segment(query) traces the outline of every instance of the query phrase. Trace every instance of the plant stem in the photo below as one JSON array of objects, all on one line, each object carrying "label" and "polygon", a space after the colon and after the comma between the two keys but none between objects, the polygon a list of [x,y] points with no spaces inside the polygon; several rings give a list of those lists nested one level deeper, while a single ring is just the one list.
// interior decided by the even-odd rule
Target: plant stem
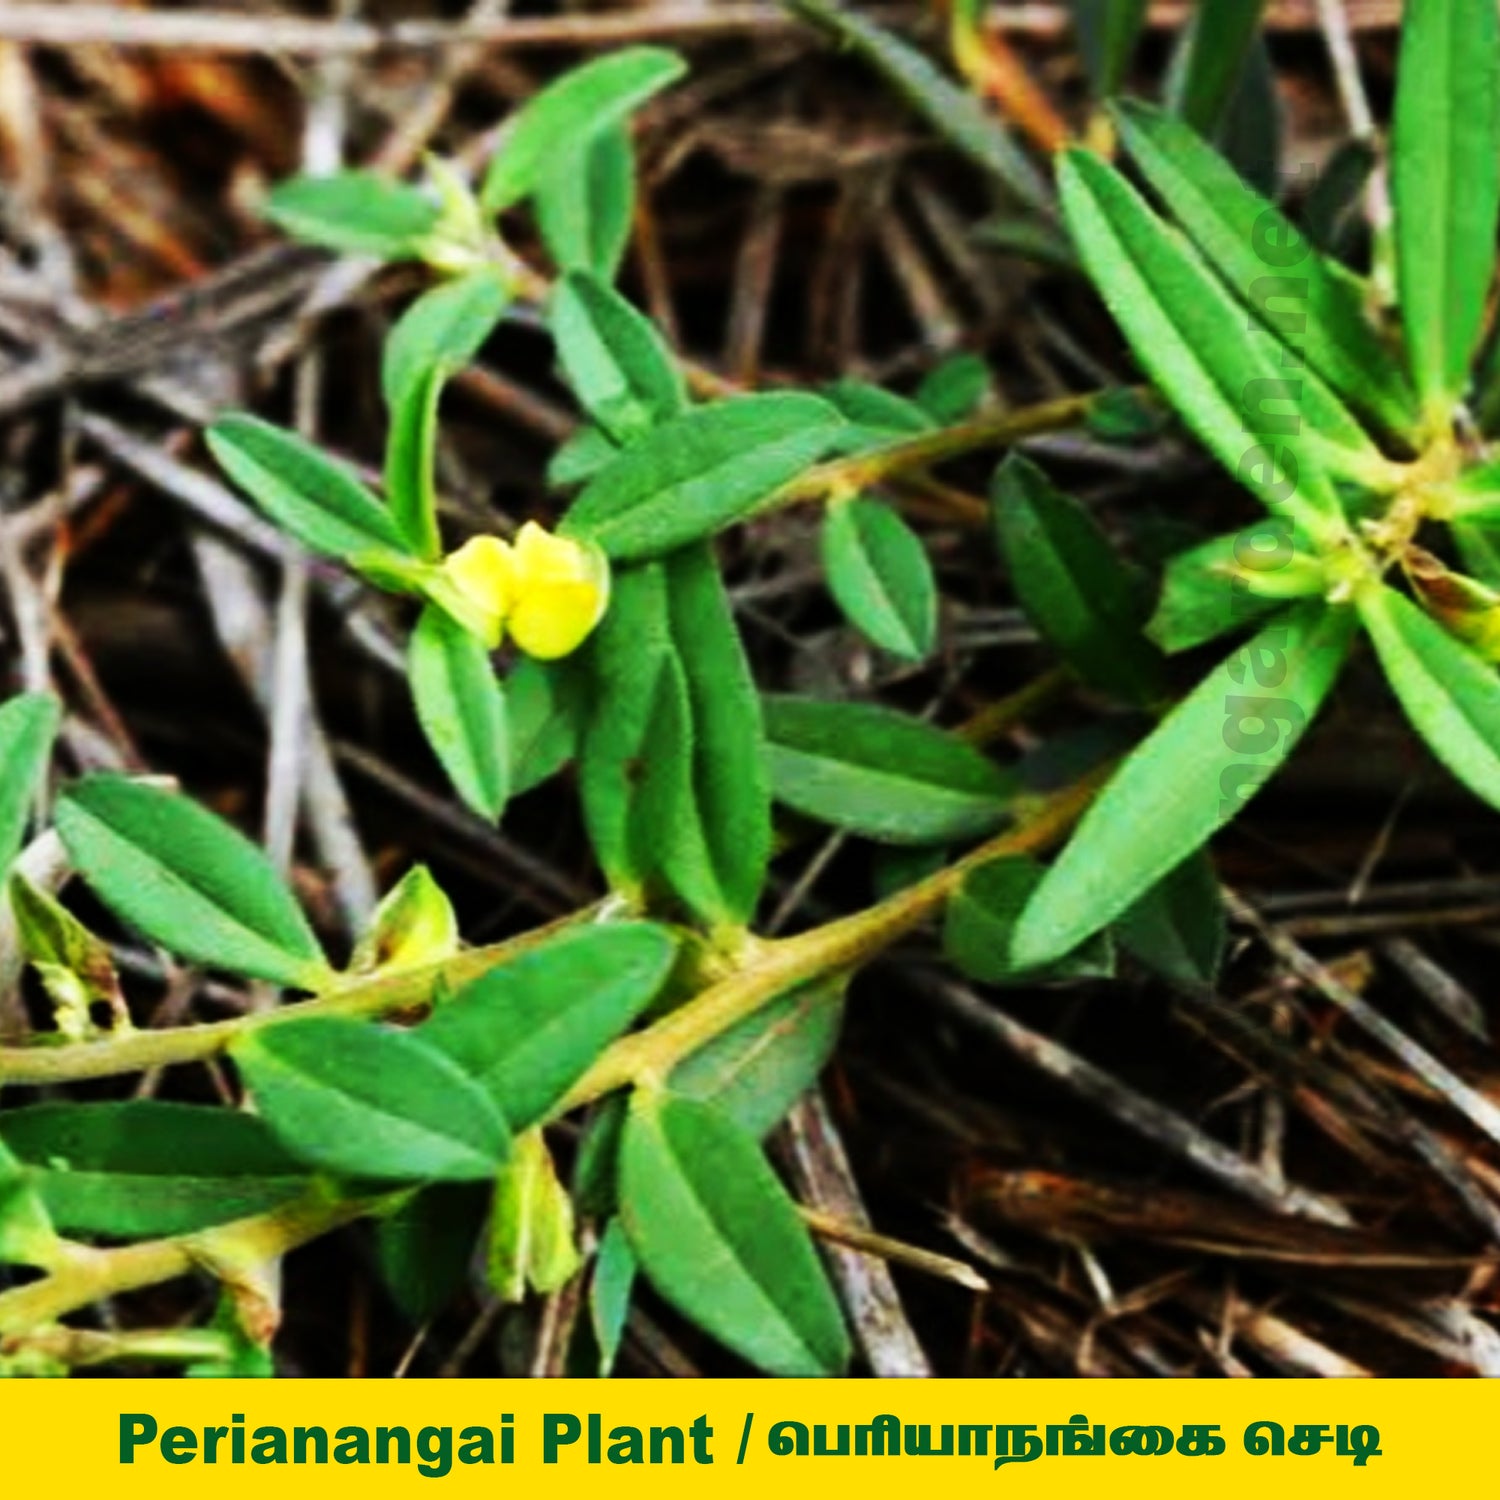
[{"label": "plant stem", "polygon": [[374,1017],[427,1004],[439,985],[463,986],[584,917],[591,907],[501,943],[464,952],[430,965],[345,983],[312,1000],[228,1020],[161,1031],[136,1031],[102,1041],[57,1047],[0,1047],[0,1085],[37,1085],[103,1077],[204,1060],[219,1054],[252,1030],[315,1016]]},{"label": "plant stem", "polygon": [[200,1232],[80,1254],[44,1278],[0,1294],[0,1336],[21,1334],[53,1323],[67,1313],[101,1299],[174,1279],[200,1268],[230,1263],[260,1265],[382,1206],[386,1199],[332,1199],[324,1192],[314,1192],[265,1213],[219,1225]]},{"label": "plant stem", "polygon": [[761,512],[835,495],[857,493],[879,483],[976,450],[1009,446],[1025,438],[1077,425],[1084,420],[1100,392],[1065,397],[1016,410],[987,413],[966,422],[886,446],[875,451],[821,464],[780,490],[761,507]]},{"label": "plant stem", "polygon": [[864,963],[918,927],[945,903],[972,869],[995,858],[1044,849],[1058,840],[1081,814],[1109,771],[1104,767],[1043,802],[1032,819],[992,839],[952,865],[868,909],[788,939],[748,944],[744,967],[645,1030],[621,1039],[607,1050],[554,1109],[553,1118],[631,1083],[660,1082],[679,1062],[792,987]]}]

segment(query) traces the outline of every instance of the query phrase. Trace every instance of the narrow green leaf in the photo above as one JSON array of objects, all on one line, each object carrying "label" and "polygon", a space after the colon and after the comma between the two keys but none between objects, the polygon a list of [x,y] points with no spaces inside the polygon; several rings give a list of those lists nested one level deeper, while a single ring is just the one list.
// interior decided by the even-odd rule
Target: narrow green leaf
[{"label": "narrow green leaf", "polygon": [[1011,952],[1018,965],[1040,966],[1072,950],[1086,937],[1111,923],[1233,818],[1287,757],[1316,714],[1346,659],[1355,612],[1310,601],[1278,618],[1206,678],[1130,756],[1093,805],[1023,914]]},{"label": "narrow green leaf", "polygon": [[546,477],[549,486],[558,489],[585,483],[596,476],[619,456],[620,448],[600,429],[590,424],[577,429],[554,453],[548,465]]},{"label": "narrow green leaf", "polygon": [[366,553],[410,555],[407,540],[395,517],[349,470],[297,435],[251,416],[240,414],[220,418],[206,430],[206,442],[222,469],[280,526],[314,552],[347,559]]},{"label": "narrow green leaf", "polygon": [[85,1104],[43,1104],[5,1112],[0,1118],[0,1136],[18,1159],[31,1168],[31,1178],[55,1224],[64,1232],[129,1239],[180,1234],[268,1210],[306,1190],[308,1172],[279,1145],[263,1121],[243,1112],[143,1099]]},{"label": "narrow green leaf", "polygon": [[644,923],[624,922],[576,929],[562,934],[498,967],[439,1007],[417,1032],[424,1042],[451,1058],[480,1083],[518,1130],[538,1123],[611,1041],[623,1032],[659,992],[675,960],[676,944],[665,929]]},{"label": "narrow green leaf", "polygon": [[547,781],[575,756],[587,710],[587,675],[572,657],[546,662],[530,657],[520,657],[506,680],[511,795],[516,797]]},{"label": "narrow green leaf", "polygon": [[785,1189],[767,1164],[752,1137],[710,1107],[667,1095],[636,1092],[626,1125],[621,1150],[621,1217],[640,1266],[658,1292],[685,1316],[768,1374],[784,1376],[835,1375],[844,1369],[851,1349],[841,1314],[809,1235]]},{"label": "narrow green leaf", "polygon": [[972,415],[984,399],[991,382],[990,369],[985,360],[978,355],[963,353],[948,357],[932,369],[923,379],[916,393],[915,400],[935,422],[941,425],[954,424]]},{"label": "narrow green leaf", "polygon": [[340,252],[368,256],[387,261],[421,259],[424,242],[438,225],[441,208],[416,188],[364,171],[348,171],[327,175],[293,177],[275,186],[263,209],[269,220],[296,238]]},{"label": "narrow green leaf", "polygon": [[847,618],[878,647],[913,662],[924,659],[934,647],[937,627],[937,587],[923,543],[893,509],[877,501],[854,499],[830,505],[822,528],[822,556],[829,587]]},{"label": "narrow green leaf", "polygon": [[7,872],[20,850],[32,805],[50,761],[52,747],[62,715],[59,700],[47,694],[29,693],[13,697],[0,707],[0,876]]},{"label": "narrow green leaf", "polygon": [[222,820],[183,797],[112,774],[96,774],[67,787],[56,810],[56,826],[74,866],[113,911],[138,931],[182,958],[297,988],[318,989],[331,977],[320,947],[291,892],[259,848]]},{"label": "narrow green leaf", "polygon": [[1500,532],[1490,526],[1468,523],[1454,522],[1450,528],[1454,543],[1466,571],[1491,588],[1500,589]]},{"label": "narrow green leaf", "polygon": [[613,1218],[600,1239],[589,1295],[590,1320],[599,1352],[599,1375],[606,1378],[613,1369],[628,1316],[635,1280],[637,1264],[621,1220]]},{"label": "narrow green leaf", "polygon": [[608,283],[614,281],[628,245],[635,202],[635,159],[629,130],[619,125],[601,132],[576,152],[573,159],[544,174],[536,188],[534,206],[542,238],[559,271],[589,271]]},{"label": "narrow green leaf", "polygon": [[828,30],[870,63],[944,139],[1004,184],[1017,199],[1035,210],[1050,211],[1051,196],[1046,183],[1002,122],[963,87],[942,73],[924,54],[865,17],[830,0],[786,0],[790,9]]},{"label": "narrow green leaf", "polygon": [[568,512],[563,530],[593,539],[616,562],[651,558],[709,536],[740,519],[826,453],[844,425],[830,404],[801,392],[742,396],[683,413],[637,440],[589,483]]},{"label": "narrow green leaf", "polygon": [[1189,24],[1181,55],[1175,64],[1171,90],[1173,110],[1198,132],[1210,135],[1231,102],[1259,27],[1266,0],[1201,0]]},{"label": "narrow green leaf", "polygon": [[1107,934],[1093,936],[1075,950],[1040,970],[1019,968],[1011,956],[1011,944],[1022,912],[1045,876],[1041,863],[1025,856],[1011,856],[987,862],[967,874],[945,908],[943,939],[944,956],[968,977],[982,983],[1004,985],[1023,979],[1031,983],[1111,976],[1114,971],[1114,950]]},{"label": "narrow green leaf", "polygon": [[1070,0],[1074,21],[1096,98],[1107,98],[1119,92],[1125,81],[1147,16],[1149,0]]},{"label": "narrow green leaf", "polygon": [[434,605],[425,607],[411,638],[409,664],[415,709],[427,740],[464,801],[483,818],[497,820],[509,796],[509,755],[504,694],[483,643]]},{"label": "narrow green leaf", "polygon": [[[1276,206],[1246,184],[1226,161],[1191,128],[1148,105],[1130,101],[1116,106],[1116,118],[1131,156],[1228,289],[1272,335],[1299,349],[1311,370],[1347,401],[1373,416],[1393,432],[1411,436],[1419,421],[1416,397],[1401,368],[1366,311],[1367,295],[1364,283],[1340,264],[1321,255]],[[1308,401],[1306,420],[1329,432],[1344,427],[1344,415],[1321,418]]]},{"label": "narrow green leaf", "polygon": [[442,555],[437,519],[436,462],[438,404],[446,379],[469,364],[496,327],[511,299],[511,292],[492,267],[484,267],[430,289],[409,306],[386,339],[382,361],[382,389],[392,417],[384,472],[387,503],[412,553],[433,562]]},{"label": "narrow green leaf", "polygon": [[381,381],[384,398],[392,410],[399,408],[412,384],[440,364],[452,372],[468,365],[496,328],[512,300],[512,292],[495,267],[483,267],[431,287],[409,305],[389,333],[382,350]]},{"label": "narrow green leaf", "polygon": [[455,1062],[411,1033],[344,1018],[316,1017],[251,1031],[230,1049],[254,1099],[257,1112],[290,1154],[314,1167],[344,1177],[390,1181],[485,1181],[509,1153],[506,1123],[487,1092]]},{"label": "narrow green leaf", "polygon": [[564,372],[582,407],[615,443],[625,444],[682,412],[688,404],[686,387],[678,365],[651,322],[606,283],[587,271],[569,272],[554,289],[550,307],[551,326]]},{"label": "narrow green leaf", "polygon": [[1142,633],[1149,613],[1149,597],[1142,577],[1122,561],[1087,509],[1052,485],[1043,471],[1016,453],[997,470],[993,491],[996,531],[1017,596],[1030,620],[1072,667],[1094,686],[1136,703],[1151,703],[1163,690],[1162,658]]},{"label": "narrow green leaf", "polygon": [[890,442],[936,429],[938,423],[923,406],[871,383],[846,377],[824,387],[820,393],[849,423],[852,431],[847,443],[861,445]]},{"label": "narrow green leaf", "polygon": [[1371,637],[1385,673],[1410,722],[1449,771],[1481,799],[1500,807],[1500,678],[1493,667],[1452,636],[1408,598],[1384,585],[1361,592],[1357,601],[1361,618]]},{"label": "narrow green leaf", "polygon": [[1311,537],[1332,543],[1345,529],[1329,474],[1378,485],[1389,477],[1389,465],[1331,395],[1309,376],[1289,378],[1276,339],[1246,328],[1244,313],[1186,242],[1167,228],[1116,170],[1084,152],[1066,153],[1061,170],[1064,211],[1086,267],[1143,366],[1200,440],[1268,507],[1287,515]]},{"label": "narrow green leaf", "polygon": [[1469,383],[1469,363],[1478,342],[1495,261],[1497,224],[1500,220],[1500,17],[1490,0],[1408,0],[1403,19],[1393,131],[1392,170],[1399,296],[1412,372],[1429,419],[1440,428]]},{"label": "narrow green leaf", "polygon": [[636,812],[641,765],[658,693],[658,682],[673,659],[664,565],[655,563],[615,572],[610,607],[585,648],[591,684],[579,757],[580,788],[584,819],[595,855],[612,888],[634,896],[642,893],[650,862]]},{"label": "narrow green leaf", "polygon": [[1227,919],[1219,883],[1211,858],[1200,850],[1160,881],[1121,916],[1113,930],[1120,943],[1140,962],[1173,983],[1200,989],[1215,982],[1225,950]]},{"label": "narrow green leaf", "polygon": [[657,47],[635,46],[619,49],[567,72],[528,101],[508,126],[486,172],[480,198],[485,213],[495,214],[533,193],[546,172],[573,168],[573,154],[607,131],[617,128],[640,106],[686,73],[686,62],[675,53]]},{"label": "narrow green leaf", "polygon": [[653,738],[648,738],[642,814],[660,872],[699,915],[710,921],[747,922],[752,915],[763,887],[772,840],[769,779],[765,765],[760,702],[711,548],[704,543],[679,550],[664,561],[670,623],[682,704],[687,713],[689,756],[686,778],[668,778],[666,804],[651,800]]},{"label": "narrow green leaf", "polygon": [[1288,600],[1326,593],[1329,585],[1323,563],[1297,547],[1291,528],[1274,516],[1244,530],[1210,540],[1175,556],[1168,564],[1157,608],[1145,633],[1168,654],[1188,650],[1256,621]]},{"label": "narrow green leaf", "polygon": [[1015,787],[1013,779],[973,747],[935,727],[880,706],[769,695],[764,699],[765,727],[773,795],[805,816],[876,840],[898,844],[931,844],[980,836],[993,830],[1007,815]]},{"label": "narrow green leaf", "polygon": [[846,979],[841,977],[797,986],[715,1038],[673,1069],[669,1082],[674,1094],[710,1105],[757,1139],[763,1139],[786,1115],[794,1103],[814,1085],[835,1048],[843,1015]]}]

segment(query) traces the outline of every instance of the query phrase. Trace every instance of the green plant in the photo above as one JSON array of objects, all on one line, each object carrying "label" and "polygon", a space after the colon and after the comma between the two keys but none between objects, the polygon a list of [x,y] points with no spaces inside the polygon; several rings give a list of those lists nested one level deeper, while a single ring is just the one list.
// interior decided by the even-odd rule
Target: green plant
[{"label": "green plant", "polygon": [[[60,1320],[101,1297],[206,1269],[225,1293],[209,1328],[89,1348],[89,1357],[180,1359],[200,1373],[260,1373],[278,1314],[270,1266],[294,1246],[357,1219],[374,1221],[378,1260],[401,1307],[425,1320],[452,1296],[480,1243],[490,1290],[510,1301],[588,1276],[593,1368],[610,1369],[637,1276],[729,1349],[773,1374],[834,1373],[847,1365],[850,1338],[804,1219],[761,1144],[829,1058],[852,972],[938,917],[947,960],[985,984],[1053,984],[1112,972],[1122,950],[1180,985],[1211,983],[1223,953],[1224,915],[1205,845],[1292,751],[1364,628],[1413,724],[1478,795],[1500,804],[1499,576],[1492,561],[1500,488],[1463,409],[1492,267],[1500,191],[1500,41],[1490,0],[1414,0],[1406,26],[1394,153],[1404,358],[1362,280],[1313,245],[1187,124],[1139,104],[1115,103],[1090,136],[1107,149],[1116,135],[1177,228],[1098,153],[1074,149],[1061,160],[1060,229],[1050,187],[996,122],[918,53],[822,0],[797,0],[890,75],[1026,208],[1034,253],[1084,264],[1154,384],[1187,426],[1267,507],[1269,519],[1176,556],[1159,599],[1085,510],[1015,453],[995,476],[993,527],[1021,606],[1065,666],[956,732],[885,707],[761,692],[731,607],[714,545],[722,532],[788,505],[819,505],[829,594],[873,646],[916,663],[937,649],[940,590],[924,545],[891,501],[940,462],[1085,422],[1116,436],[1161,425],[1139,392],[1106,391],[1003,414],[982,407],[986,371],[971,357],[941,365],[910,398],[849,378],[818,390],[739,393],[683,361],[615,285],[635,190],[628,116],[684,70],[673,53],[632,47],[566,74],[512,119],[475,189],[438,161],[423,189],[356,172],[283,184],[268,211],[287,230],[343,252],[423,264],[435,278],[390,331],[380,376],[389,416],[382,492],[296,433],[244,414],[216,421],[207,440],[222,469],[292,538],[410,604],[415,717],[457,793],[484,820],[571,765],[607,897],[559,923],[489,947],[465,947],[449,898],[422,868],[394,886],[343,966],[331,960],[291,890],[254,845],[183,796],[118,775],[89,776],[60,790],[53,822],[75,870],[121,922],[183,960],[287,989],[296,1001],[216,1024],[134,1031],[106,943],[14,866],[57,725],[52,701],[25,695],[0,708],[0,858],[20,939],[54,1006],[56,1033],[0,1052],[0,1085],[59,1084],[229,1055],[250,1110],[134,1101],[32,1104],[0,1112],[0,1257],[44,1274],[0,1294],[0,1350],[20,1368],[58,1357]],[[585,424],[552,461],[553,486],[573,493],[558,523],[447,545],[434,470],[440,396],[519,301],[541,308]],[[778,834],[794,840],[806,821],[912,854],[924,872],[868,908],[778,940],[754,931]],[[1074,680],[1161,723],[1117,768],[1089,749],[1045,767],[988,753],[1005,728]],[[1255,45],[1242,8],[1206,7],[1183,56],[1173,97],[1194,125],[1215,127]],[[1145,7],[1078,5],[1100,100],[1119,95]],[[1171,655],[1254,626],[1253,638],[1173,707]],[[542,276],[506,240],[516,210],[529,210],[556,275]],[[1446,523],[1471,579],[1417,545],[1425,522]],[[555,1161],[564,1116],[582,1125],[570,1178]],[[1083,820],[1050,868],[1037,861]]]}]

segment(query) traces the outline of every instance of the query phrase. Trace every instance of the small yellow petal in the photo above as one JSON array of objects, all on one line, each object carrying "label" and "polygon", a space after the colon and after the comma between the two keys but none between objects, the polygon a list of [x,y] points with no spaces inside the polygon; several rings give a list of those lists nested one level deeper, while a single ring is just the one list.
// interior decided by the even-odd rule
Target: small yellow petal
[{"label": "small yellow petal", "polygon": [[583,642],[604,614],[609,598],[609,564],[597,547],[550,535],[534,523],[526,523],[516,540],[515,592],[507,623],[512,638],[525,653],[540,659],[553,659],[570,654]]},{"label": "small yellow petal", "polygon": [[481,536],[473,539],[448,556],[443,565],[444,570],[463,600],[473,608],[486,624],[485,634],[492,644],[497,642],[506,617],[513,605],[516,589],[516,560],[511,546],[497,536]]}]

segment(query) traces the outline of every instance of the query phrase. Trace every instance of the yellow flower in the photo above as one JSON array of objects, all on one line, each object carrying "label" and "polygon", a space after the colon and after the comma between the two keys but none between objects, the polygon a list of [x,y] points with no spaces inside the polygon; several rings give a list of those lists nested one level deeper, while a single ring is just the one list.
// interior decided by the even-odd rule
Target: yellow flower
[{"label": "yellow flower", "polygon": [[447,557],[442,568],[457,597],[453,601],[460,621],[495,649],[507,630],[521,651],[540,659],[560,658],[576,650],[602,617],[609,598],[609,569],[603,554],[593,545],[552,535],[533,521],[523,524],[513,545],[491,535],[475,538]]},{"label": "yellow flower", "polygon": [[499,645],[515,596],[515,555],[510,545],[496,536],[479,536],[467,542],[444,561],[443,568],[470,617],[462,620],[466,627],[476,630],[492,650]]},{"label": "yellow flower", "polygon": [[609,573],[607,561],[597,547],[568,538],[551,535],[534,522],[526,522],[519,531],[513,548],[514,592],[506,624],[519,649],[544,661],[568,655],[582,643],[603,616],[609,599]]}]

